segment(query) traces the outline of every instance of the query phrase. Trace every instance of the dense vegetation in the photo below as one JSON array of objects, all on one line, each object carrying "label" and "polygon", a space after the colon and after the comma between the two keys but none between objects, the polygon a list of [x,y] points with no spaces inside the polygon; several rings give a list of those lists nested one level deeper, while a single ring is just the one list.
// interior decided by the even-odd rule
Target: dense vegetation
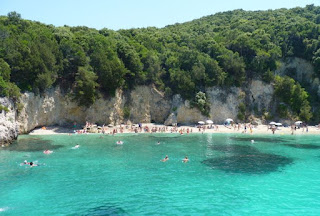
[{"label": "dense vegetation", "polygon": [[[318,95],[313,92],[308,92],[297,82],[290,77],[282,78],[274,76],[274,72],[279,66],[280,60],[289,57],[298,57],[308,60],[314,65],[316,72],[315,77],[320,75],[320,8],[310,4],[304,8],[284,9],[252,12],[248,11],[238,10],[220,13],[182,24],[176,24],[159,29],[155,27],[114,31],[106,29],[97,30],[84,27],[56,27],[22,19],[19,13],[12,12],[5,16],[0,17],[0,94],[18,99],[19,91],[31,91],[39,93],[54,85],[59,85],[66,90],[72,93],[80,105],[89,106],[95,101],[97,97],[113,95],[117,88],[131,89],[140,84],[154,84],[168,96],[177,93],[181,94],[184,98],[191,99],[194,105],[206,114],[209,104],[204,93],[207,87],[216,86],[228,87],[233,86],[244,87],[249,80],[259,78],[275,84],[275,97],[279,104],[278,109],[280,117],[308,119],[318,120],[317,110],[313,110],[312,116],[310,102],[314,108],[318,107]],[[243,103],[239,109],[239,117],[244,120],[246,107]]]}]

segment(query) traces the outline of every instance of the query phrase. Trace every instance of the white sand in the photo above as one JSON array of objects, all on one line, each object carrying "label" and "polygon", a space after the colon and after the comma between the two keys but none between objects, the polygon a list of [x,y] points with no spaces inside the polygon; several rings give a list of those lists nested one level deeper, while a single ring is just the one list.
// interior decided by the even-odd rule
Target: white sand
[{"label": "white sand", "polygon": [[[200,132],[198,128],[190,126],[184,126],[178,127],[178,131],[181,129],[185,129],[184,133],[186,133],[188,127],[192,133],[238,133],[239,134],[244,133],[244,127],[240,128],[240,130],[229,127],[222,125],[218,125],[218,129],[207,129],[204,131],[201,130]],[[55,126],[50,126],[45,129],[37,128],[30,132],[31,135],[43,135],[64,134],[74,134],[74,130],[70,128],[67,128]],[[308,132],[306,132],[306,129],[298,129],[293,133],[296,135],[320,134],[320,130],[314,126],[308,126]],[[266,125],[253,126],[252,134],[272,134],[272,131]],[[287,135],[291,135],[291,127],[281,127],[275,131],[275,134]],[[150,129],[153,127],[164,127],[164,125],[146,124],[142,124],[143,127],[147,125]],[[107,128],[106,134],[109,134],[113,129],[117,128],[120,134],[120,126],[116,126],[112,128]],[[128,129],[124,129],[123,133],[135,133]],[[168,131],[164,132],[155,132],[158,133],[171,133],[170,129],[173,127],[168,127]],[[248,128],[246,134],[251,134]],[[144,131],[140,133],[145,133]]]}]

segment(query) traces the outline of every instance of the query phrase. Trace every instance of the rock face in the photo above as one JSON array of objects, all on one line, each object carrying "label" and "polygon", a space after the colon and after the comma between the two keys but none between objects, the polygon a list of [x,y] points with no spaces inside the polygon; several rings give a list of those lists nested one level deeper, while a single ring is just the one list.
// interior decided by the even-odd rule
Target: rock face
[{"label": "rock face", "polygon": [[168,117],[164,123],[164,125],[169,126],[173,126],[177,124],[177,118],[175,114],[176,113],[171,113]]},{"label": "rock face", "polygon": [[216,88],[211,88],[207,90],[207,95],[208,95],[211,102],[211,107],[210,112],[211,120],[218,124],[224,123],[225,119],[230,118],[237,120],[238,109],[239,103],[243,102],[242,92],[240,88],[232,87],[228,89],[223,89],[215,87]]},{"label": "rock face", "polygon": [[[245,92],[243,89],[234,87],[228,89],[216,87],[207,89],[206,91],[211,103],[210,114],[210,118],[203,116],[199,110],[190,106],[190,101],[182,99],[181,95],[175,95],[170,99],[164,97],[163,93],[158,91],[154,86],[138,86],[133,90],[125,92],[121,90],[117,90],[115,96],[110,98],[99,98],[93,105],[88,108],[81,107],[69,96],[64,94],[60,91],[59,87],[50,89],[40,96],[33,93],[26,93],[22,95],[20,101],[24,106],[20,112],[18,119],[20,133],[27,133],[36,127],[52,125],[61,125],[59,126],[71,125],[75,122],[79,125],[84,125],[86,121],[96,123],[101,125],[106,124],[117,124],[124,123],[128,120],[133,123],[148,123],[152,122],[159,123],[165,123],[166,125],[177,124],[192,124],[210,119],[219,124],[223,123],[226,118],[232,118],[237,122],[238,107],[240,103],[245,103],[245,96],[249,92],[252,99],[250,103],[255,104],[258,110],[270,107],[273,90],[272,86],[259,81],[252,81],[246,88],[251,90]],[[14,118],[13,123],[17,120]]]},{"label": "rock face", "polygon": [[259,80],[253,80],[248,88],[248,94],[249,103],[251,106],[253,112],[261,112],[264,110],[273,110],[272,102],[273,98],[274,90],[273,86],[271,84],[267,84]]},{"label": "rock face", "polygon": [[169,114],[171,107],[170,101],[165,99],[162,93],[156,90],[155,88],[146,86],[138,86],[138,87],[125,96],[124,92],[121,90],[116,91],[115,97],[106,99],[102,98],[98,99],[91,107],[87,108],[81,107],[68,96],[62,94],[59,88],[51,89],[45,92],[42,96],[31,93],[26,93],[22,95],[21,102],[24,106],[20,113],[19,118],[20,125],[19,129],[20,133],[26,133],[37,127],[45,125],[70,125],[75,122],[79,125],[84,125],[86,121],[93,122],[100,124],[119,124],[124,122],[124,115],[123,110],[126,105],[129,109],[130,114],[129,119],[134,123],[147,123],[152,121],[156,122],[163,123],[166,118]]},{"label": "rock face", "polygon": [[130,120],[133,122],[138,122],[145,123],[154,122],[163,123],[169,114],[171,107],[171,101],[165,99],[164,95],[155,88],[146,86],[137,86],[130,94],[130,100],[128,104],[130,108]]},{"label": "rock face", "polygon": [[16,120],[16,111],[15,111],[13,102],[6,98],[0,98],[0,106],[8,108],[9,112],[4,110],[0,111],[0,144],[3,145],[9,144],[18,137],[18,124]]},{"label": "rock face", "polygon": [[293,78],[301,83],[312,84],[314,73],[314,68],[311,63],[303,59],[295,57],[291,57],[293,58],[288,58],[284,61],[281,62],[281,67],[275,71],[275,73],[281,76],[287,75]]},{"label": "rock face", "polygon": [[295,79],[296,80],[304,87],[308,90],[317,91],[318,97],[320,97],[320,82],[319,78],[315,78],[314,72],[314,68],[312,64],[306,60],[300,58],[294,57],[290,58],[288,58],[284,61],[281,62],[281,66],[277,71],[276,69],[275,74],[282,76],[286,75]]}]

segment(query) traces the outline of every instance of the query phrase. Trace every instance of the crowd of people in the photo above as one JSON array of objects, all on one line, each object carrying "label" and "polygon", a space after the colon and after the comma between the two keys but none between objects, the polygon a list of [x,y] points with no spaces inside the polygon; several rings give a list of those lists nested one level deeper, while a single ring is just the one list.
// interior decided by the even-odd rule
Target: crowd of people
[{"label": "crowd of people", "polygon": [[[195,125],[194,127],[188,126],[180,126],[182,127],[175,126],[153,125],[147,124],[143,126],[141,123],[137,124],[128,125],[122,124],[118,126],[108,126],[102,125],[104,126],[98,126],[95,124],[86,121],[86,125],[82,128],[84,129],[74,130],[74,134],[80,134],[97,133],[114,135],[120,133],[178,133],[182,135],[185,134],[193,133],[195,128],[197,132],[203,133],[207,131],[207,130],[219,132],[219,125],[209,124],[211,125]],[[245,124],[231,122],[230,124],[224,124],[223,126],[228,129],[242,133],[248,133],[252,134],[257,126],[250,123],[243,123]],[[294,124],[291,127],[291,135],[298,129],[302,129],[302,132],[308,132],[308,124],[302,124],[298,125]],[[274,134],[280,127],[273,125],[268,125],[266,130],[270,130]]]}]

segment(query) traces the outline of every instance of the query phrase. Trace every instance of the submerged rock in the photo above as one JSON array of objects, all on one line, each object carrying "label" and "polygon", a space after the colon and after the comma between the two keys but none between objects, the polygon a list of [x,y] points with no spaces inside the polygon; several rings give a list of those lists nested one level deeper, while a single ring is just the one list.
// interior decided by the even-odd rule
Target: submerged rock
[{"label": "submerged rock", "polygon": [[248,154],[244,155],[244,154],[239,155],[229,156],[218,158],[213,158],[202,161],[202,163],[208,166],[213,169],[217,169],[222,170],[226,172],[236,173],[251,174],[264,174],[274,172],[279,170],[279,168],[283,167],[292,163],[293,163],[293,159],[278,155],[258,153],[259,154]]},{"label": "submerged rock", "polygon": [[13,143],[13,144],[5,148],[6,150],[13,151],[32,152],[39,151],[43,151],[48,149],[52,150],[57,149],[63,147],[63,145],[51,145],[52,141],[48,140],[44,140],[40,138],[35,138],[31,137],[33,138],[28,138],[20,139],[14,142]]},{"label": "submerged rock", "polygon": [[119,207],[111,205],[102,205],[104,206],[99,206],[91,209],[86,213],[82,215],[95,216],[118,216],[127,215],[126,211],[123,209]]},{"label": "submerged rock", "polygon": [[320,149],[320,146],[311,144],[285,144],[283,145],[291,147],[293,148],[306,149]]}]

